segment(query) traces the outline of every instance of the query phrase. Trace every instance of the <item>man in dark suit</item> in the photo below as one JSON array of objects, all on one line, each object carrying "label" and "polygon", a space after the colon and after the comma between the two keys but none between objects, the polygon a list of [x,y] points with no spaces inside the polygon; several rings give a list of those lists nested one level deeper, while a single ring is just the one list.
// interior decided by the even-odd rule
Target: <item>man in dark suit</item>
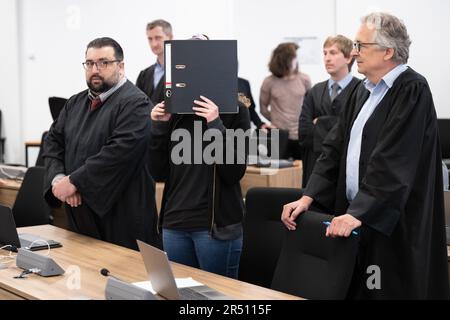
[{"label": "man in dark suit", "polygon": [[149,159],[150,112],[151,104],[147,96],[126,79],[124,72],[124,55],[121,46],[112,38],[98,38],[88,44],[83,65],[88,89],[72,96],[67,102],[50,129],[44,141],[44,158],[46,170],[44,196],[49,205],[56,207],[64,203],[70,229],[78,233],[137,250],[136,238],[156,246],[160,246],[160,240],[156,227],[157,217],[154,182],[147,167]]},{"label": "man in dark suit", "polygon": [[164,41],[173,39],[172,27],[170,23],[164,20],[160,19],[148,23],[147,28],[147,36],[150,47],[152,51],[157,57],[156,63],[140,72],[135,85],[142,90],[151,100],[154,105],[164,100]]},{"label": "man in dark suit", "polygon": [[326,38],[323,47],[323,59],[325,68],[330,77],[328,80],[319,83],[312,87],[305,97],[299,121],[299,142],[302,148],[303,174],[302,184],[305,188],[314,166],[321,152],[322,143],[328,133],[338,120],[338,115],[346,105],[350,97],[361,80],[352,76],[350,72],[355,58],[351,56],[353,45],[351,40],[341,35]]}]

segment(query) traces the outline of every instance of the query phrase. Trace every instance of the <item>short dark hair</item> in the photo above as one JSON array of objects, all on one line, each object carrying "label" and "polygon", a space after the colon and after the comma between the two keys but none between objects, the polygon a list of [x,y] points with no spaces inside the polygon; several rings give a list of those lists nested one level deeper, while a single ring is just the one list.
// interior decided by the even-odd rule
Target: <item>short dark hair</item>
[{"label": "short dark hair", "polygon": [[114,55],[116,60],[123,61],[124,57],[123,51],[121,47],[118,42],[111,38],[107,37],[100,37],[102,38],[97,38],[91,41],[87,46],[86,53],[89,48],[93,48],[112,47],[114,50]]},{"label": "short dark hair", "polygon": [[291,67],[291,63],[293,59],[297,56],[297,49],[300,47],[295,43],[289,42],[287,43],[282,43],[277,46],[277,48],[273,51],[271,59],[269,65],[269,69],[272,74],[277,77],[281,78],[289,74]]},{"label": "short dark hair", "polygon": [[170,23],[168,21],[161,19],[157,19],[147,24],[147,26],[146,30],[148,31],[156,27],[161,27],[165,35],[166,34],[167,36],[171,36],[173,35],[172,31],[172,27]]}]

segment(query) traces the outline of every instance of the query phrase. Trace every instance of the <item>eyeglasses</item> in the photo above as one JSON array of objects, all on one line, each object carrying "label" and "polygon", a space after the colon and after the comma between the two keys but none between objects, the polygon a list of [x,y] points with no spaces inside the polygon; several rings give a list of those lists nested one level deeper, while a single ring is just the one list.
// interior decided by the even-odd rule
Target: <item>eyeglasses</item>
[{"label": "eyeglasses", "polygon": [[107,68],[110,64],[117,62],[121,62],[121,60],[101,60],[96,62],[94,61],[86,61],[82,63],[83,67],[87,70],[92,70],[95,64],[98,70],[103,70]]},{"label": "eyeglasses", "polygon": [[373,45],[380,45],[377,43],[366,43],[358,41],[354,41],[356,42],[353,42],[353,49],[358,53],[362,50],[360,49],[366,46]]}]

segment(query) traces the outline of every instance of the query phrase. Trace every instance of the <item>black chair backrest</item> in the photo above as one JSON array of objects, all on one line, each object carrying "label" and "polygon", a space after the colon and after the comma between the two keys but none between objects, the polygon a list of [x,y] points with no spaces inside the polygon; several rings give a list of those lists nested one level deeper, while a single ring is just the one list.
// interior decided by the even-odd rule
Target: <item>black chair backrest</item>
[{"label": "black chair backrest", "polygon": [[36,166],[41,166],[41,167],[45,166],[44,160],[43,157],[43,147],[45,138],[48,133],[48,131],[44,131],[41,138],[41,143],[38,154],[36,161],[35,167]]},{"label": "black chair backrest", "polygon": [[17,227],[34,226],[34,225],[49,224],[51,221],[51,210],[45,201],[43,195],[44,181],[45,169],[42,167],[29,167],[25,175],[24,179],[17,195],[14,205],[12,209]]},{"label": "black chair backrest", "polygon": [[440,139],[442,154],[442,158],[445,159],[450,159],[450,119],[438,119],[438,127]]},{"label": "black chair backrest", "polygon": [[269,288],[271,284],[272,279],[281,248],[285,228],[280,219],[283,207],[287,203],[297,200],[302,196],[302,189],[284,188],[251,188],[246,195],[246,214],[244,220],[244,226],[243,245],[238,276],[240,280]]},{"label": "black chair backrest", "polygon": [[310,211],[300,215],[297,221],[297,227],[295,231],[286,230],[282,248],[272,282],[272,288],[277,290],[309,299],[345,299],[352,277],[358,248],[359,236],[353,234],[348,238],[329,238],[325,237],[326,227],[323,221],[331,221],[333,216]]},{"label": "black chair backrest", "polygon": [[56,120],[58,117],[65,104],[67,101],[67,99],[60,97],[49,97],[48,102],[49,100],[49,104],[50,110],[53,120]]}]

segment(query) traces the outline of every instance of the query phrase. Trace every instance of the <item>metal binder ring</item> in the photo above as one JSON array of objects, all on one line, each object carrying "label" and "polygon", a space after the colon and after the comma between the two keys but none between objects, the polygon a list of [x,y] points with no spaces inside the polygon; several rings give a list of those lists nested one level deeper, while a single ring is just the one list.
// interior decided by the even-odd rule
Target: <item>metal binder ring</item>
[{"label": "metal binder ring", "polygon": [[175,65],[176,70],[177,69],[181,69],[181,70],[186,68],[186,65]]},{"label": "metal binder ring", "polygon": [[186,83],[176,83],[176,87],[181,88],[185,88],[186,87]]}]

